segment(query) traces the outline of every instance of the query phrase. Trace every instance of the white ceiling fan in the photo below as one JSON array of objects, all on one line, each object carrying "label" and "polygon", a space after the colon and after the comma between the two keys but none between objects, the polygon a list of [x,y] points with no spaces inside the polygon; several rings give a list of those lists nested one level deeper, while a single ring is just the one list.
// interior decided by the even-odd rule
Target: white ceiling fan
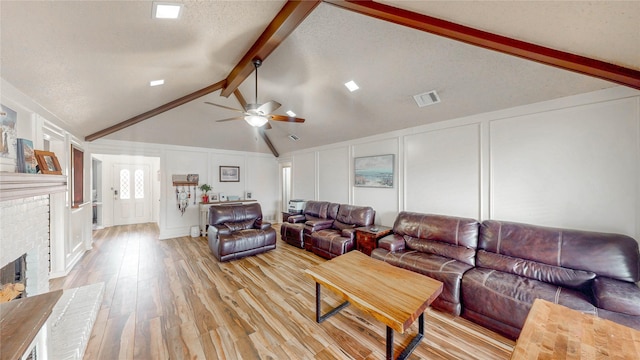
[{"label": "white ceiling fan", "polygon": [[221,122],[235,120],[239,120],[243,119],[252,126],[257,127],[261,127],[267,125],[269,120],[300,123],[304,123],[306,119],[283,115],[272,114],[272,112],[279,108],[282,105],[276,101],[271,100],[263,104],[258,103],[258,87],[257,83],[258,75],[258,69],[263,62],[259,59],[254,59],[253,63],[255,67],[255,103],[249,104],[246,105],[244,110],[237,109],[222,105],[209,102],[204,102],[207,104],[242,113],[244,115],[218,120],[216,122]]}]

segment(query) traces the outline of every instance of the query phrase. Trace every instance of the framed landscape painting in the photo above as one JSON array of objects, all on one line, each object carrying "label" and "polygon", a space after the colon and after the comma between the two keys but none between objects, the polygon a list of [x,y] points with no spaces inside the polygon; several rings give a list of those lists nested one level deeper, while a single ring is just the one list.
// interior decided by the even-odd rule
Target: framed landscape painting
[{"label": "framed landscape painting", "polygon": [[368,187],[393,188],[394,176],[394,154],[388,154],[386,155],[381,155],[355,158],[355,169],[354,186],[359,187]]}]

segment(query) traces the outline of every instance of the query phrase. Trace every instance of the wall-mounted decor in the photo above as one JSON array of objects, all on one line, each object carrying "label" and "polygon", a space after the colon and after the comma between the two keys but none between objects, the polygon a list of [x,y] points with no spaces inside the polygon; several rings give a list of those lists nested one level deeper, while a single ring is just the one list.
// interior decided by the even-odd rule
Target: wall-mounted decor
[{"label": "wall-mounted decor", "polygon": [[393,188],[394,174],[394,154],[388,154],[386,155],[382,155],[362,157],[355,158],[355,177],[354,186],[359,187],[370,187]]},{"label": "wall-mounted decor", "polygon": [[35,155],[38,165],[39,169],[42,174],[55,174],[62,175],[62,170],[58,160],[56,156],[53,152],[39,150],[35,150]]},{"label": "wall-mounted decor", "polygon": [[4,105],[0,105],[0,158],[16,159],[16,132],[17,112]]},{"label": "wall-mounted decor", "polygon": [[[190,199],[192,199],[194,206],[196,203],[196,187],[198,186],[199,176],[198,174],[177,174],[172,176],[172,183],[175,188],[176,198],[178,209],[181,213],[183,215],[187,208],[189,204]],[[193,197],[192,194],[192,188],[193,190]]]},{"label": "wall-mounted decor", "polygon": [[222,182],[239,182],[240,180],[239,174],[240,170],[239,166],[220,166],[219,169],[219,181]]}]

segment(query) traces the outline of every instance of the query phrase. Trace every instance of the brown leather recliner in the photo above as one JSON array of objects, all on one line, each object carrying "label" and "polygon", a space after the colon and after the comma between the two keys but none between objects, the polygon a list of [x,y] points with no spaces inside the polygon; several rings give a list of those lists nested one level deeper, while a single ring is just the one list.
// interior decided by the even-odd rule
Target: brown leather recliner
[{"label": "brown leather recliner", "polygon": [[310,235],[312,243],[312,250],[315,254],[328,259],[347,253],[355,248],[355,228],[373,225],[375,218],[375,212],[372,207],[368,207],[340,204],[336,218],[331,223],[330,227],[314,231]]},{"label": "brown leather recliner", "polygon": [[430,306],[455,315],[460,315],[462,308],[460,295],[461,283],[464,273],[474,267],[478,235],[479,223],[475,219],[438,215],[407,212],[401,212],[395,220],[392,234],[380,239],[378,247],[372,251],[371,257],[382,260],[396,266],[417,272],[443,282],[444,286],[443,292]]},{"label": "brown leather recliner", "polygon": [[289,244],[300,248],[304,248],[308,251],[311,251],[312,246],[310,234],[318,230],[329,228],[332,224],[337,215],[339,204],[322,201],[307,201],[303,213],[291,216],[282,224],[280,230],[282,239]]},{"label": "brown leather recliner", "polygon": [[276,232],[268,222],[263,222],[260,204],[256,203],[242,205],[210,206],[209,212],[208,244],[215,257],[220,261],[226,261],[265,252],[276,248]]}]

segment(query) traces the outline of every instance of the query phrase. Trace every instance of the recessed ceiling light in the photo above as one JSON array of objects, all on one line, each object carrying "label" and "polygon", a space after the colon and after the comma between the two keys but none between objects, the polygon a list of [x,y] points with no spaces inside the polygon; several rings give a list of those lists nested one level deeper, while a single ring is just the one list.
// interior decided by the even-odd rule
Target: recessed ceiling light
[{"label": "recessed ceiling light", "polygon": [[177,19],[181,16],[182,4],[163,2],[153,2],[153,17],[160,19]]},{"label": "recessed ceiling light", "polygon": [[289,110],[285,112],[287,113],[286,114],[291,117],[295,117],[296,115],[296,113],[292,112],[294,111]]},{"label": "recessed ceiling light", "polygon": [[154,86],[163,85],[164,83],[164,79],[158,79],[160,80],[156,80],[150,81],[149,85],[153,87]]},{"label": "recessed ceiling light", "polygon": [[344,84],[351,92],[355,91],[359,89],[359,87],[353,80]]}]

